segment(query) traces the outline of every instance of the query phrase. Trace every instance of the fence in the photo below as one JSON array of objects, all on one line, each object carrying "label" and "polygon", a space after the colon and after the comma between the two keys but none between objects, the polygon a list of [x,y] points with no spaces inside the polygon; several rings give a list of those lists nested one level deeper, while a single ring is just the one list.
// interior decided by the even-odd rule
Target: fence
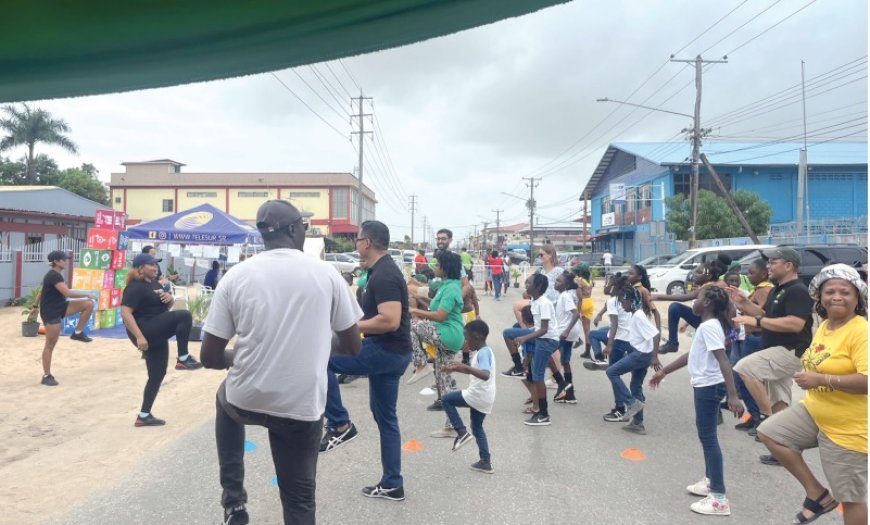
[{"label": "fence", "polygon": [[16,248],[0,250],[0,305],[11,299],[27,296],[32,289],[40,285],[47,270],[47,256],[51,251],[60,250],[68,253],[72,252],[72,259],[68,267],[67,283],[71,283],[71,274],[74,263],[78,261],[80,250],[86,246],[85,241],[69,238],[61,238],[39,243],[27,245]]}]

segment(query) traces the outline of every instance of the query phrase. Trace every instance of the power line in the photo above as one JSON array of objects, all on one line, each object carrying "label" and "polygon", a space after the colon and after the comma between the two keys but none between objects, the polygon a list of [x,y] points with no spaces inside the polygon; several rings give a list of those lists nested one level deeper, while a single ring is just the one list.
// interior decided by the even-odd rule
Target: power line
[{"label": "power line", "polygon": [[[724,164],[737,164],[751,160],[754,160],[779,155],[783,153],[802,150],[803,146],[801,145],[800,147],[788,149],[766,154],[732,161],[721,163]],[[826,140],[818,141],[808,145],[807,147],[811,148],[818,145],[854,136],[867,132],[867,127],[865,129],[831,138]]]},{"label": "power line", "polygon": [[772,8],[783,0],[775,0],[772,4],[767,7],[727,34],[723,37],[718,40],[700,53],[702,55],[707,53],[711,49],[747,25]]},{"label": "power line", "polygon": [[336,80],[348,98],[352,98],[351,93],[347,90],[339,77],[332,68],[328,62],[325,62],[324,64]]},{"label": "power line", "polygon": [[343,107],[344,102],[341,99],[341,93],[335,94],[338,90],[324,77],[326,76],[321,74],[316,68],[314,64],[308,66],[309,68],[320,83],[332,97],[337,104],[339,108]]},{"label": "power line", "polygon": [[818,0],[812,0],[800,8],[766,29],[757,35],[746,41],[735,48],[731,51],[726,54],[731,55],[737,51],[753,41],[779,25],[787,20],[805,9],[817,1]]},{"label": "power line", "polygon": [[347,114],[342,114],[340,111],[335,109],[319,92],[319,91],[313,88],[295,68],[291,71],[299,77],[299,78],[320,100],[343,120],[343,119],[347,117]]},{"label": "power line", "polygon": [[361,90],[361,88],[357,82],[354,76],[346,65],[342,59],[338,59],[339,64],[340,64],[346,73],[353,83],[357,90]]},{"label": "power line", "polygon": [[271,75],[286,89],[310,111],[316,116],[325,124],[338,134],[344,139],[348,138],[340,131],[317,112],[309,105],[291,88],[283,81],[272,71]]}]

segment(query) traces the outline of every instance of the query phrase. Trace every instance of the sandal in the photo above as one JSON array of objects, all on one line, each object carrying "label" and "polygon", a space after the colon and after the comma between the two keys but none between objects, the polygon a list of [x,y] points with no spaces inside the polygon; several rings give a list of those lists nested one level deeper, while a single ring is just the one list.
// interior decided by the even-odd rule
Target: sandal
[{"label": "sandal", "polygon": [[830,496],[829,490],[825,489],[821,495],[815,500],[805,498],[803,504],[803,508],[812,512],[812,516],[808,518],[804,516],[803,512],[798,512],[795,517],[793,524],[798,525],[808,524],[816,520],[823,515],[835,509],[840,504],[832,498],[830,503],[826,506],[824,506],[820,503]]},{"label": "sandal", "polygon": [[524,414],[529,414],[531,415],[536,414],[540,411],[532,410],[534,409],[530,406],[528,407],[527,407],[521,412]]}]

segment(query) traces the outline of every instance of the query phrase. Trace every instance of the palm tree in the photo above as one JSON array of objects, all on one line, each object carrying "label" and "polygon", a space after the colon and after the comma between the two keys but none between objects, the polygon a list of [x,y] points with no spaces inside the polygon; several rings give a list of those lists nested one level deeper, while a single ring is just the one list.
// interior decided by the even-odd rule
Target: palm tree
[{"label": "palm tree", "polygon": [[63,119],[54,119],[49,112],[40,108],[32,109],[26,103],[19,107],[8,105],[2,108],[4,116],[0,120],[0,128],[8,134],[0,140],[0,152],[22,145],[26,145],[28,149],[26,159],[25,184],[33,184],[37,182],[34,170],[34,150],[37,142],[59,146],[71,153],[78,153],[77,145],[65,134],[70,132],[70,127]]}]

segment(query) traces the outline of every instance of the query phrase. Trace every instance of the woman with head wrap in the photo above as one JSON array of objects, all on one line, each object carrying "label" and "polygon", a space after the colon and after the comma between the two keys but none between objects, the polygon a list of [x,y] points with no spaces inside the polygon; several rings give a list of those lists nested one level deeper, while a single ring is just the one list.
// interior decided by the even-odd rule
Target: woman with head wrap
[{"label": "woman with head wrap", "polygon": [[[807,392],[804,401],[765,420],[758,428],[758,435],[773,455],[802,485],[806,494],[801,511],[797,513],[794,523],[807,523],[843,504],[845,524],[867,523],[867,344],[867,286],[854,268],[843,264],[834,264],[824,268],[810,283],[809,292],[816,303],[815,310],[823,320],[802,359],[803,370],[794,375],[795,382]],[[816,478],[803,459],[801,451],[817,447],[830,489],[826,489]]]}]

